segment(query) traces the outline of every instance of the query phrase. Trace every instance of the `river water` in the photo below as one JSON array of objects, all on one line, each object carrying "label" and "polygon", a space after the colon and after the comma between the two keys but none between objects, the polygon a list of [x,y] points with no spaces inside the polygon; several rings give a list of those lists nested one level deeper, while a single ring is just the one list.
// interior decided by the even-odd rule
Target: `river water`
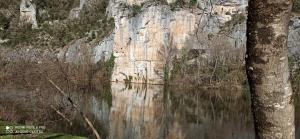
[{"label": "river water", "polygon": [[[68,94],[71,98],[79,107],[80,111],[84,112],[92,122],[98,131],[102,138],[115,139],[255,139],[254,133],[253,122],[250,107],[250,99],[248,91],[240,89],[236,90],[204,89],[191,90],[185,89],[180,89],[175,86],[166,87],[157,85],[142,85],[138,84],[126,85],[119,83],[112,83],[110,87],[89,92],[73,92]],[[94,138],[90,129],[85,123],[79,112],[72,108],[66,99],[62,97],[60,93],[50,92],[46,93],[40,90],[31,90],[11,88],[3,88],[0,92],[0,106],[2,106],[2,117],[4,108],[8,117],[12,117],[20,123],[28,125],[45,125],[48,132],[60,132]],[[60,116],[55,110],[62,112],[70,122]],[[299,132],[297,129],[297,135],[299,138]],[[49,106],[56,108],[52,110]],[[297,124],[299,120],[295,119]]]}]

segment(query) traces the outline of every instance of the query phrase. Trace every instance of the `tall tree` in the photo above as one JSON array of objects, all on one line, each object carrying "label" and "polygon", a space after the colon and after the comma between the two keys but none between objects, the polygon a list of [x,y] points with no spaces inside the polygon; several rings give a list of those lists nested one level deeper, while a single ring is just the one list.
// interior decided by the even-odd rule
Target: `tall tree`
[{"label": "tall tree", "polygon": [[247,28],[247,41],[246,64],[246,68],[252,99],[252,110],[254,117],[255,124],[256,138],[261,139],[295,139],[294,112],[294,107],[292,99],[292,90],[289,78],[289,69],[288,65],[287,48],[288,28],[293,0],[249,0]]}]

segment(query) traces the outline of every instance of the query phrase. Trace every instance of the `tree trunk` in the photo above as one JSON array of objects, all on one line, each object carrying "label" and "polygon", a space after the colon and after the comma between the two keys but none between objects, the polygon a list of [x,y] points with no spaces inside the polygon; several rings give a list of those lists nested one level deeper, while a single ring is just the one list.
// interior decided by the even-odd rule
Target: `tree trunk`
[{"label": "tree trunk", "polygon": [[289,78],[289,72],[287,52],[288,24],[289,26],[290,16],[292,5],[292,0],[250,0],[249,3],[247,27],[247,41],[246,64],[247,77],[249,82],[252,101],[252,112],[254,116],[256,138],[261,139],[295,139],[294,112],[294,107],[292,97],[292,90]]}]

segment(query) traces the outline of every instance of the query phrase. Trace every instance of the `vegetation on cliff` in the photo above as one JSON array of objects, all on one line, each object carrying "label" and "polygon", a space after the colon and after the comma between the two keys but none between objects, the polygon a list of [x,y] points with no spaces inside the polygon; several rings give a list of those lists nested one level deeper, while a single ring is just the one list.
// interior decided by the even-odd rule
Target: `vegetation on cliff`
[{"label": "vegetation on cliff", "polygon": [[300,12],[300,0],[294,0],[293,8],[292,11],[295,12]]},{"label": "vegetation on cliff", "polygon": [[[18,20],[19,16],[1,16],[0,25],[3,29],[0,29],[1,39],[8,39],[9,41],[3,45],[11,47],[26,46],[31,46],[43,48],[57,48],[62,47],[66,45],[73,40],[80,39],[78,38],[88,37],[91,32],[93,32],[94,36],[91,40],[96,39],[101,40],[114,29],[114,24],[113,19],[110,19],[106,16],[105,9],[109,1],[104,0],[96,1],[89,5],[88,4],[84,5],[79,15],[79,19],[69,19],[68,17],[70,12],[73,7],[79,6],[79,2],[71,0],[49,0],[43,1],[37,0],[32,2],[36,3],[37,11],[37,18],[39,25],[39,29],[32,29],[29,25],[21,26],[18,24]],[[19,8],[11,8],[10,4],[4,3],[5,6],[0,7],[1,10],[6,11],[8,10],[12,13],[19,13]],[[12,0],[19,5],[21,4],[16,0]]]}]

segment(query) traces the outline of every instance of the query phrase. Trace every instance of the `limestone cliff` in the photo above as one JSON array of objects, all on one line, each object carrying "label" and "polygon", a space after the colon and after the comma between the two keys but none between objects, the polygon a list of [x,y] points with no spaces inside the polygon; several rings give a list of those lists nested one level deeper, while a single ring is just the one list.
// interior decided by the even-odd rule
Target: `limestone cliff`
[{"label": "limestone cliff", "polygon": [[[139,1],[111,0],[107,9],[108,14],[115,19],[115,29],[112,35],[112,42],[113,54],[116,58],[112,77],[112,81],[119,81],[130,80],[131,82],[142,83],[149,83],[158,84],[163,83],[164,73],[166,61],[170,60],[171,51],[186,48],[198,49],[208,47],[204,45],[200,45],[196,37],[200,27],[204,31],[215,33],[219,32],[219,25],[231,20],[231,16],[224,13],[240,13],[243,6],[245,5],[222,6],[220,5],[212,11],[202,10],[198,8],[194,8],[190,9],[186,8],[177,8],[176,10],[172,10],[169,5],[163,4],[156,4],[150,1]],[[138,15],[132,16],[132,9],[129,5],[143,5]],[[216,13],[216,15],[212,16],[212,12]],[[169,1],[167,2],[171,3],[174,1]],[[235,37],[233,42],[236,42]]]},{"label": "limestone cliff", "polygon": [[[122,13],[117,13],[113,15],[115,19],[116,27],[114,34],[114,42],[113,51],[116,58],[115,62],[116,64],[113,73],[112,80],[115,81],[119,80],[120,81],[127,79],[137,82],[142,83],[142,82],[161,83],[163,74],[165,49],[171,45],[177,48],[182,48],[189,35],[195,31],[195,24],[196,20],[195,16],[188,11],[171,12],[167,6],[152,6],[142,11],[142,13],[133,18],[122,17]],[[169,44],[171,37],[175,38],[173,44]]]},{"label": "limestone cliff", "polygon": [[[53,19],[43,18],[41,25],[37,32],[31,31],[31,39],[27,39],[23,37],[26,43],[15,43],[28,46],[22,47],[22,51],[29,50],[37,49],[33,42],[40,42],[40,40],[51,40],[50,46],[56,50],[50,50],[58,57],[67,62],[79,62],[87,53],[92,62],[96,63],[103,60],[108,60],[112,55],[116,58],[112,75],[112,81],[129,81],[139,83],[143,83],[162,84],[166,75],[165,71],[171,68],[170,63],[174,57],[180,57],[182,50],[187,50],[189,57],[188,64],[199,63],[196,58],[199,57],[208,61],[219,55],[213,51],[230,51],[232,57],[238,57],[241,62],[243,58],[246,39],[246,14],[247,0],[237,0],[225,1],[213,0],[209,1],[197,0],[133,0],[110,0],[107,6],[107,1],[103,4],[95,5],[93,0],[81,0],[77,3],[69,5],[65,16],[58,12],[53,14]],[[20,6],[20,20],[22,24],[31,24],[33,28],[37,28],[36,13],[37,6],[30,0],[22,0]],[[294,17],[291,22],[289,41],[289,49],[292,55],[299,53],[299,17]],[[92,13],[97,10],[91,10],[89,14],[81,16],[82,10],[89,10],[94,8],[87,8],[94,4],[94,7],[102,7],[103,14],[99,14],[96,19],[92,19],[94,22],[91,28],[89,22],[90,17],[95,17]],[[0,35],[0,44],[5,44],[4,40],[16,41],[14,35],[25,36],[18,30],[12,30],[17,33],[9,34],[10,30],[8,30],[2,39]],[[51,12],[56,11],[54,7],[48,8],[40,8],[40,15],[52,15]],[[14,51],[3,55],[8,55],[9,59],[16,57],[18,53]],[[106,15],[114,20],[114,26],[106,25],[111,23],[106,20]],[[197,52],[190,56],[191,51]],[[45,43],[37,43],[39,46]],[[67,8],[60,7],[62,10]],[[93,38],[93,35],[99,37]]]},{"label": "limestone cliff", "polygon": [[[170,5],[176,1],[170,1],[166,4],[156,3],[149,0],[110,0],[107,10],[109,16],[113,17],[115,21],[115,30],[110,36],[112,42],[106,43],[111,45],[113,54],[116,58],[112,77],[112,81],[128,81],[139,83],[149,83],[158,84],[163,83],[164,73],[165,67],[168,60],[172,59],[172,55],[177,55],[181,49],[190,49],[205,50],[203,54],[205,58],[210,59],[212,45],[218,42],[222,45],[234,48],[245,48],[246,36],[246,12],[247,0],[240,0],[228,2],[224,1],[197,1],[196,7],[192,8],[181,7],[172,9]],[[291,31],[291,36],[293,43],[289,44],[292,51],[298,51],[297,45],[294,41],[299,35],[296,29]],[[137,15],[132,16],[132,13],[135,9],[134,5],[141,5],[141,9]],[[243,54],[237,54],[243,59]],[[217,36],[210,39],[210,36]],[[222,38],[219,40],[214,38]]]},{"label": "limestone cliff", "polygon": [[37,23],[36,14],[36,5],[32,3],[32,0],[22,0],[20,6],[20,23],[21,25],[25,24],[29,24],[32,25],[32,28],[36,28],[38,27]]}]

